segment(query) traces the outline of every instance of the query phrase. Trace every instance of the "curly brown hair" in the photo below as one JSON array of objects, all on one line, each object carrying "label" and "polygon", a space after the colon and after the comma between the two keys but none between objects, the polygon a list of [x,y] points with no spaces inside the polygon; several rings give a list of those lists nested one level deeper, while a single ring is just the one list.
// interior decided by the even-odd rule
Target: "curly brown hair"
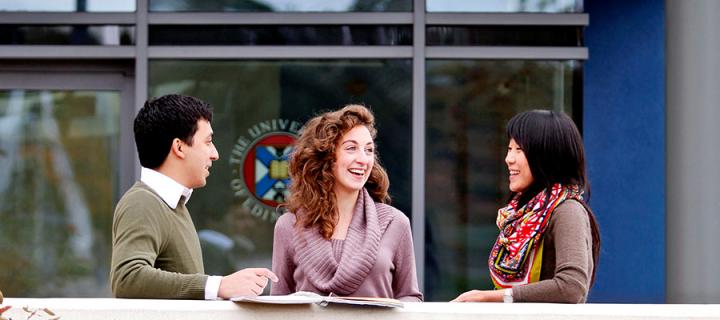
[{"label": "curly brown hair", "polygon": [[[361,125],[366,126],[374,140],[376,136],[376,130],[374,126],[374,116],[371,111],[364,106],[352,104],[336,111],[324,113],[309,120],[300,131],[300,136],[295,143],[294,148],[289,160],[289,169],[291,181],[289,199],[286,204],[288,210],[296,214],[298,224],[306,228],[318,226],[320,234],[326,239],[330,239],[337,223],[338,213],[336,196],[334,191],[335,181],[333,170],[336,160],[336,149],[342,136],[353,128]],[[375,162],[365,186],[374,201],[384,203],[389,203],[390,197],[388,193],[389,183],[388,175],[380,163],[376,151],[375,156]]]}]

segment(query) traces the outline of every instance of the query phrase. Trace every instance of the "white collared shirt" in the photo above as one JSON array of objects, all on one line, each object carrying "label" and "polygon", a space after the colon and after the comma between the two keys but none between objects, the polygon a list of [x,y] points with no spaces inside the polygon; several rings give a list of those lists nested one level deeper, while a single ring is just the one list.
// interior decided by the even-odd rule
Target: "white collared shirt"
[{"label": "white collared shirt", "polygon": [[[157,171],[142,167],[140,180],[156,192],[167,205],[173,209],[177,208],[182,196],[186,197],[184,205],[188,202],[192,194],[193,190],[184,186],[171,178]],[[217,300],[219,289],[222,278],[221,276],[209,276],[205,286],[205,300]]]},{"label": "white collared shirt", "polygon": [[192,194],[193,190],[184,186],[171,178],[157,171],[143,167],[141,169],[141,176],[140,180],[147,185],[160,196],[167,205],[173,209],[176,209],[182,196],[185,196],[185,205],[188,202]]}]

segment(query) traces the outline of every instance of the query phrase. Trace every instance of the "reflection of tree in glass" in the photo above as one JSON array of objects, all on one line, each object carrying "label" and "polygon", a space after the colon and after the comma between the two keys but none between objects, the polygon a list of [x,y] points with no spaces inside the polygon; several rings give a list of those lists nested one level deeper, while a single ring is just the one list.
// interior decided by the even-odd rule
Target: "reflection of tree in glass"
[{"label": "reflection of tree in glass", "polygon": [[427,243],[432,255],[439,261],[443,261],[435,274],[426,271],[426,287],[430,292],[428,300],[448,300],[455,294],[473,287],[488,288],[492,286],[487,274],[486,259],[497,232],[494,222],[497,210],[507,199],[507,170],[503,161],[506,148],[505,123],[517,112],[535,108],[547,108],[570,111],[572,107],[572,62],[544,61],[449,61],[435,60],[428,63],[427,75],[427,111],[426,214],[430,221],[427,233],[433,233],[435,243]]},{"label": "reflection of tree in glass", "polygon": [[[41,92],[14,90],[9,95],[9,112],[2,120],[16,120],[4,123],[3,130],[13,130],[12,134],[2,136],[0,140],[9,156],[0,159],[0,222],[0,282],[11,295],[34,297],[57,296],[91,296],[104,295],[109,259],[109,240],[114,178],[110,173],[110,161],[103,161],[103,156],[111,155],[108,134],[101,130],[98,134],[86,134],[76,125],[84,123],[76,120],[87,119],[104,112],[95,109],[96,96],[91,93]],[[90,155],[99,149],[102,153]]]},{"label": "reflection of tree in glass", "polygon": [[390,193],[393,198],[392,205],[410,216],[411,162],[411,96],[412,92],[410,60],[382,60],[380,61],[346,61],[319,63],[294,63],[283,66],[281,81],[282,117],[306,121],[311,116],[321,111],[333,110],[348,103],[360,103],[371,107],[376,117],[378,133],[376,141],[379,156],[390,177]]}]

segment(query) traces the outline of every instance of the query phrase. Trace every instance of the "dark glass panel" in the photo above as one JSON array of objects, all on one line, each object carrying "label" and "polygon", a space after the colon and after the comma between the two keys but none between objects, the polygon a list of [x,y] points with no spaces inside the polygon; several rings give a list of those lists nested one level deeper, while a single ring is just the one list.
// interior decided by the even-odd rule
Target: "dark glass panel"
[{"label": "dark glass panel", "polygon": [[329,45],[342,46],[365,45],[412,45],[412,26],[374,26],[356,25],[334,26],[225,26],[203,25],[187,26],[165,25],[155,25],[150,27],[149,41],[151,45]]},{"label": "dark glass panel", "polygon": [[114,25],[108,26],[86,25],[0,25],[0,44],[7,45],[133,45],[135,42],[135,27],[129,26],[120,26]]},{"label": "dark glass panel", "polygon": [[558,46],[573,47],[582,46],[582,27],[572,26],[428,26],[427,31],[427,45],[432,46]]}]

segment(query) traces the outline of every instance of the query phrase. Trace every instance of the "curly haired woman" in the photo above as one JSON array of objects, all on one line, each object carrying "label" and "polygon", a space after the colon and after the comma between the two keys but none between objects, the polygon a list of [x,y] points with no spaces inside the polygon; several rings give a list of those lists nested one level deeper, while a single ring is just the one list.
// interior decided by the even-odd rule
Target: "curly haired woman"
[{"label": "curly haired woman", "polygon": [[423,296],[418,287],[409,219],[402,212],[387,204],[389,182],[387,174],[379,162],[373,141],[376,133],[373,114],[362,105],[349,105],[337,111],[325,113],[308,121],[303,128],[290,159],[289,168],[292,182],[287,207],[289,211],[280,217],[275,225],[272,269],[280,280],[272,285],[271,294],[279,295],[302,291],[314,292],[323,295],[355,296],[393,298],[408,301],[422,301]]}]

